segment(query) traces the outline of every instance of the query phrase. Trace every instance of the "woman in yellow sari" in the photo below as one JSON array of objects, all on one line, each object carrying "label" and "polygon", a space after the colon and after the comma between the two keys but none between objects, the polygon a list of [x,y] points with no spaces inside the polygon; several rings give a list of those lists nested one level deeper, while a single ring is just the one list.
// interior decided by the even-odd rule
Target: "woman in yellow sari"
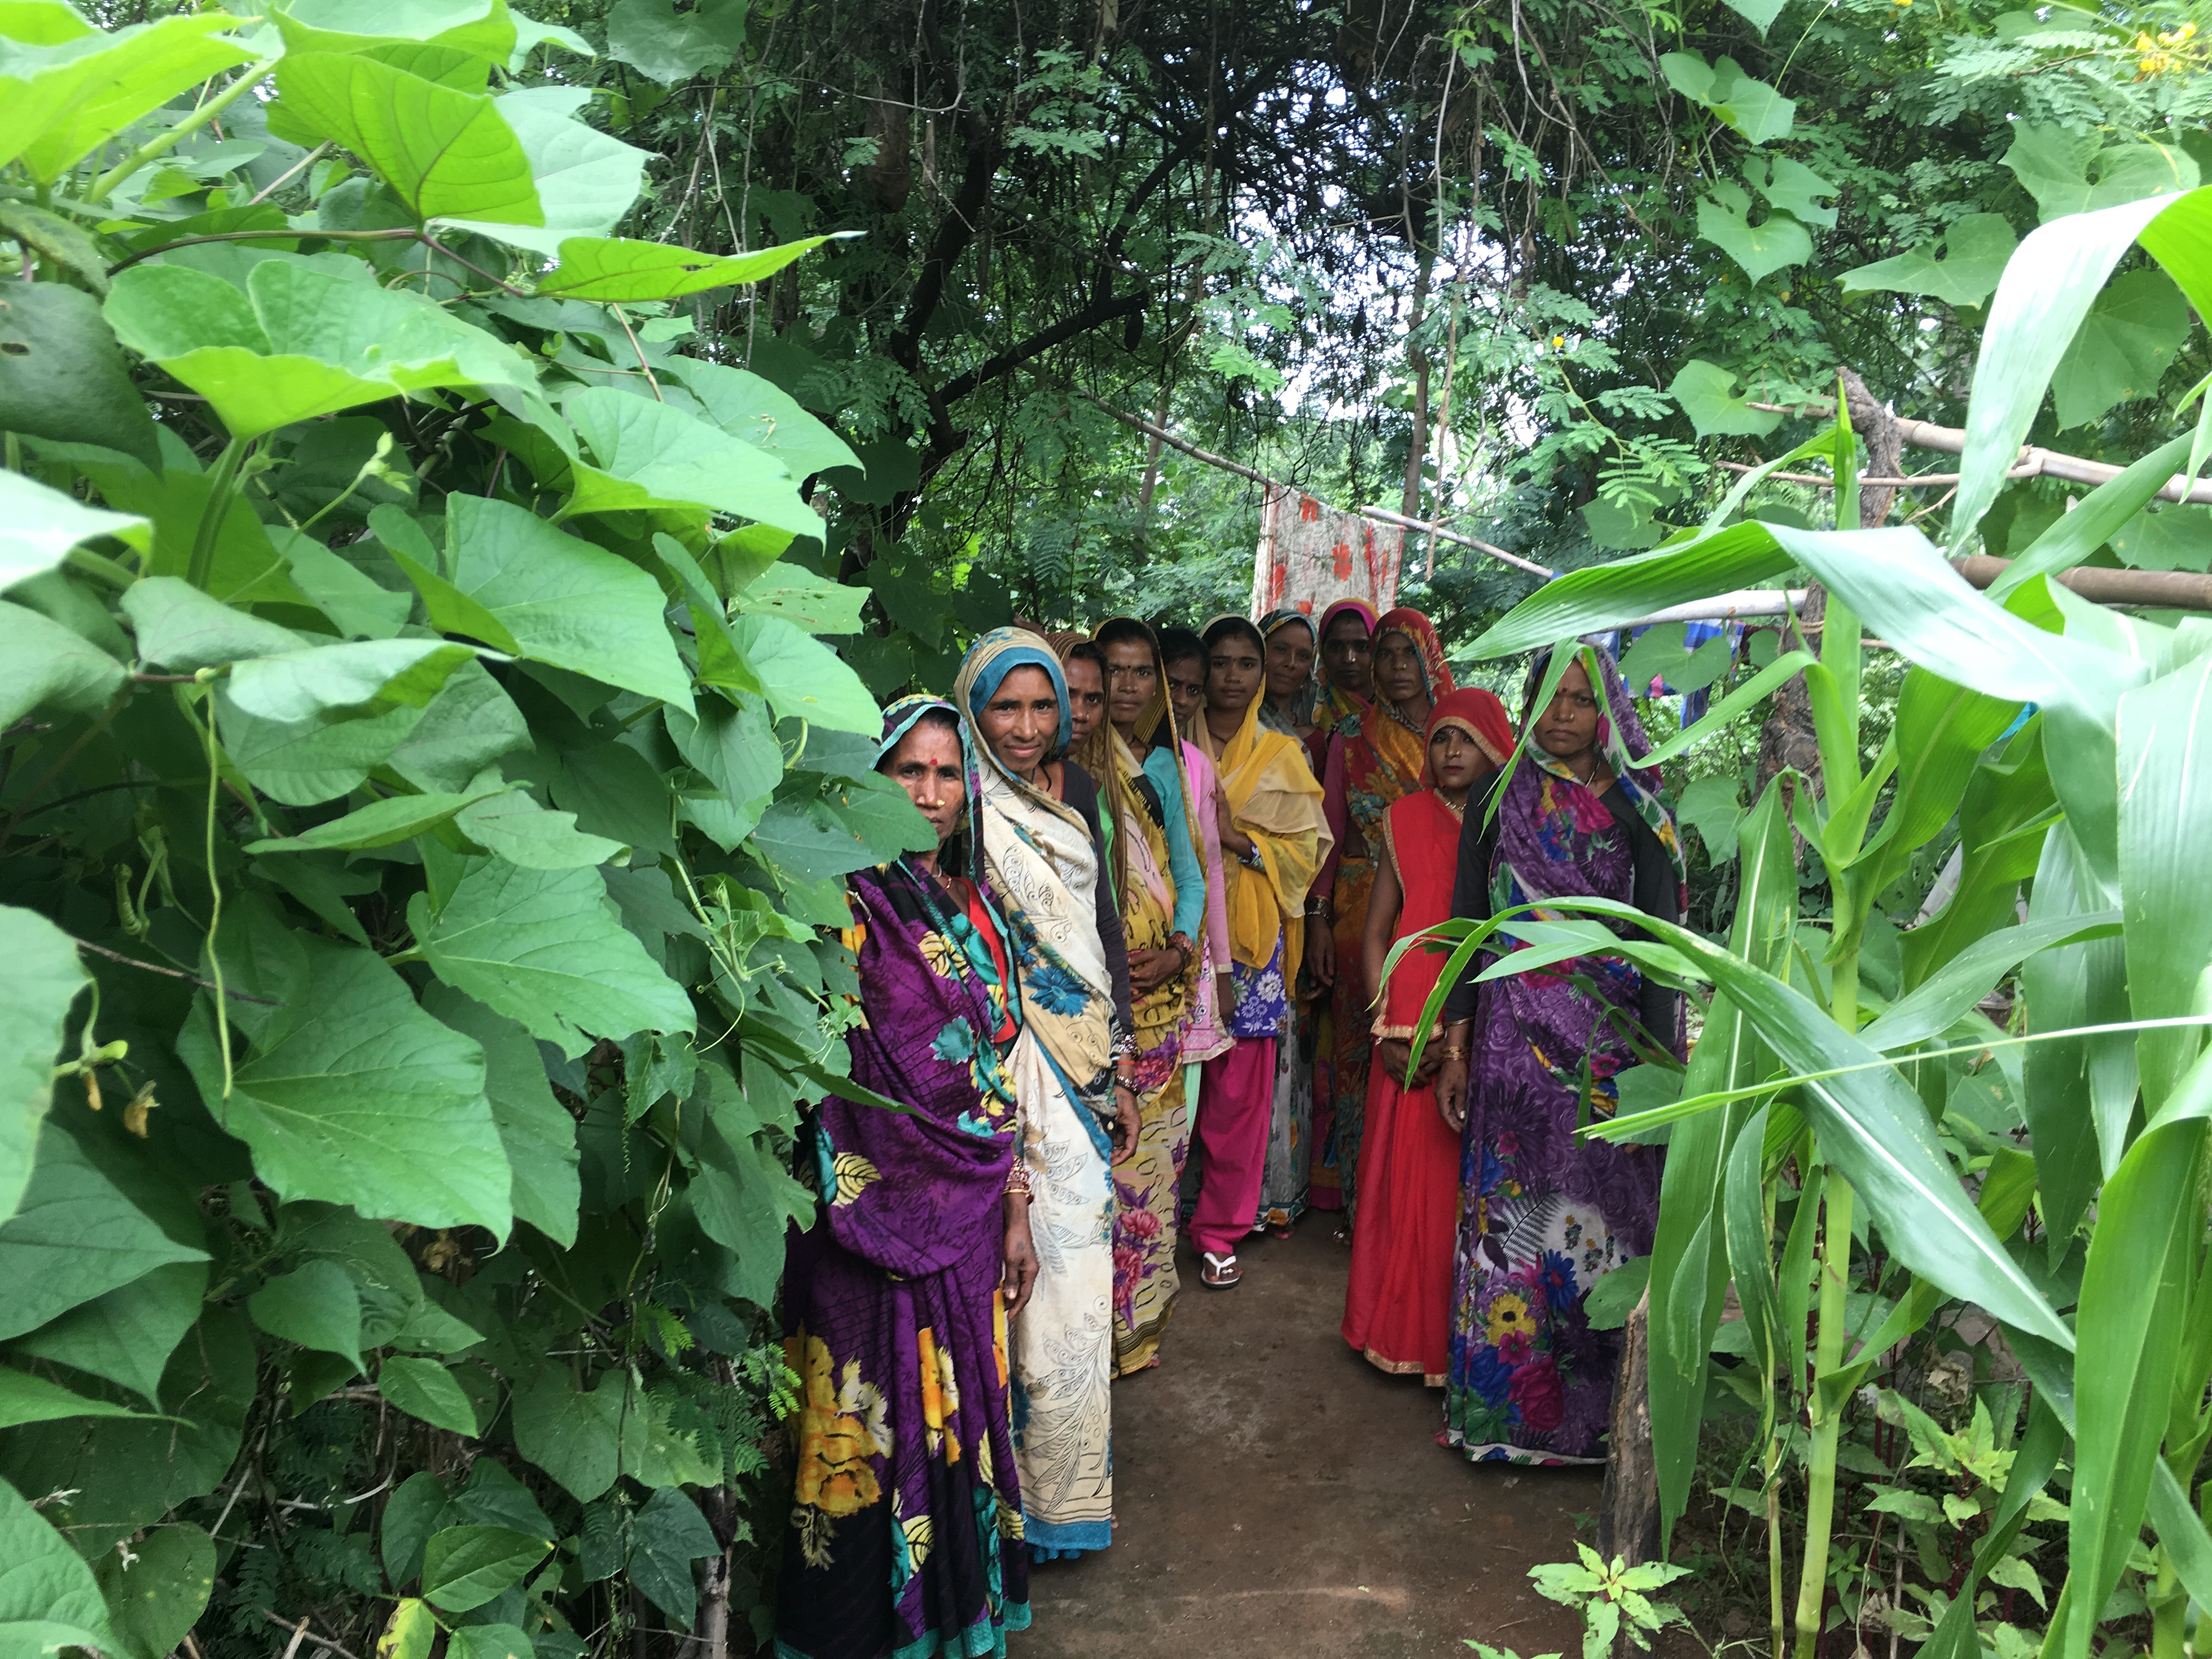
[{"label": "woman in yellow sari", "polygon": [[[1200,1193],[1190,1230],[1201,1254],[1201,1283],[1224,1290],[1239,1281],[1236,1243],[1253,1228],[1266,1172],[1283,1039],[1291,1028],[1290,986],[1294,985],[1304,945],[1302,920],[1306,893],[1333,841],[1322,813],[1321,789],[1297,738],[1261,724],[1266,644],[1256,627],[1241,617],[1228,616],[1210,623],[1205,635],[1209,655],[1206,706],[1194,735],[1218,774],[1214,804],[1224,856],[1236,1005],[1229,1025],[1235,1046],[1206,1066],[1197,1134],[1203,1161]],[[1304,1136],[1292,1125],[1291,1145],[1302,1152]]]},{"label": "woman in yellow sari", "polygon": [[1158,644],[1149,627],[1133,618],[1117,618],[1101,627],[1096,640],[1065,652],[1072,681],[1085,652],[1104,665],[1105,714],[1075,745],[1072,758],[1100,781],[1110,848],[1108,863],[1127,944],[1139,1128],[1135,1152],[1113,1170],[1116,1199],[1113,1236],[1115,1376],[1127,1376],[1153,1365],[1180,1284],[1175,1264],[1179,1182],[1189,1138],[1181,1053],[1199,956],[1192,939],[1199,927],[1206,896],[1182,789],[1165,790],[1130,742],[1134,734],[1167,710]]}]

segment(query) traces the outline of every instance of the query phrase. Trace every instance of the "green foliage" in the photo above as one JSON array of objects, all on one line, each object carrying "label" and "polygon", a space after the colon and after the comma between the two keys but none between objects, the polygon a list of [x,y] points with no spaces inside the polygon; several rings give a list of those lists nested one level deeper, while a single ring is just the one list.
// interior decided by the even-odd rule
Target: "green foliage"
[{"label": "green foliage", "polygon": [[[792,1401],[772,1320],[787,1224],[811,1219],[814,1198],[788,1167],[800,1106],[843,1073],[839,899],[819,878],[922,843],[927,826],[866,768],[878,705],[823,636],[849,634],[867,597],[819,569],[828,528],[798,486],[854,451],[769,380],[683,349],[666,298],[772,276],[823,239],[726,258],[616,235],[645,191],[644,154],[584,121],[581,88],[525,83],[532,49],[586,43],[494,3],[380,10],[305,3],[265,25],[208,13],[98,31],[58,5],[15,8],[1,135],[22,195],[0,218],[22,261],[0,356],[0,1036],[8,1111],[0,1140],[0,1504],[12,1639],[161,1659],[190,1629],[206,1659],[258,1656],[287,1629],[391,1659],[575,1659],[591,1632],[694,1622],[699,1559],[736,1551],[715,1619],[749,1612],[758,1575],[749,1519],[769,1474],[761,1442]],[[629,39],[744,40],[733,16],[631,15]],[[243,137],[195,136],[227,110]],[[598,1555],[611,1504],[622,1547]]]},{"label": "green foliage", "polygon": [[[1741,897],[1727,944],[1597,898],[1564,907],[1591,920],[1510,922],[1536,957],[1507,956],[1487,975],[1588,951],[1625,957],[1668,981],[1711,990],[1701,1040],[1677,1097],[1592,1128],[1608,1139],[1673,1129],[1649,1282],[1654,1448],[1669,1522],[1682,1512],[1711,1402],[1730,1398],[1757,1414],[1746,1452],[1760,1484],[1722,1494],[1767,1519],[1771,1639],[1809,1659],[1824,1631],[1828,1591],[1949,1659],[1975,1642],[2081,1659],[2112,1623],[2148,1611],[2153,1653],[2179,1656],[2212,1543],[2193,1507],[2212,1423],[2204,1407],[2212,1346],[2193,1331],[2203,1291],[2211,933],[2190,896],[2203,864],[2182,847],[2206,801],[2190,763],[2212,695],[2199,624],[2119,616],[2051,581],[2132,520],[2193,448],[2185,433],[2150,451],[2033,539],[1987,596],[1963,588],[1917,529],[1816,530],[1732,511],[1778,463],[1753,471],[1705,525],[1645,553],[1563,576],[1523,602],[1475,643],[1495,654],[1613,625],[1724,586],[1805,572],[1827,590],[1821,648],[1773,665],[1804,675],[1820,782],[1781,771],[1742,816],[1732,779],[1686,802],[1709,853],[1736,838]],[[1978,367],[1962,471],[1977,496],[1951,522],[1961,546],[2062,361],[2093,386],[2127,374],[2140,337],[2089,319],[2135,315],[2205,281],[2196,193],[2057,216],[2014,254]],[[1960,844],[1953,891],[1900,938],[1880,902],[1955,820]],[[1875,634],[1909,663],[1890,731],[1869,744],[1863,638]],[[1633,674],[1692,672],[1678,641],[1656,629],[1629,658]],[[2026,1525],[2063,1519],[2063,1583],[2052,1594]],[[1827,915],[1801,916],[1792,831],[1826,877]],[[2002,1333],[1978,1352],[1942,1325],[1942,1309],[1966,1304]],[[1851,1411],[1872,1377],[1916,1377],[1916,1398],[1883,1389],[1873,1425]],[[1791,1612],[1780,1517],[1796,1509],[1803,1555]],[[1844,1516],[1851,1477],[1871,1474],[1872,1537]],[[2063,1457],[2074,1469],[2068,1507],[2035,1502]],[[2166,269],[2108,276],[2138,236]],[[1662,758],[1718,736],[1719,711],[1656,751]],[[1457,965],[1502,922],[1455,923]],[[1798,453],[1853,454],[1843,421]],[[2041,1639],[2021,1629],[2021,1596],[2049,1615]],[[1994,994],[2014,1005],[2010,1031],[1981,1012]],[[1922,1612],[1897,1602],[1909,1565]],[[1851,512],[1857,489],[1838,478],[1838,514]],[[2023,1373],[2039,1402],[2022,1429]],[[1730,1281],[1742,1320],[1722,1322]]]},{"label": "green foliage", "polygon": [[1686,1575],[1689,1569],[1678,1564],[1657,1563],[1628,1566],[1623,1558],[1615,1557],[1610,1565],[1588,1546],[1577,1544],[1577,1562],[1546,1564],[1528,1570],[1540,1595],[1580,1612],[1584,1621],[1583,1659],[1603,1659],[1615,1651],[1618,1638],[1624,1634],[1639,1650],[1650,1651],[1652,1635],[1682,1619],[1681,1611],[1672,1604],[1651,1601],[1649,1593]]}]

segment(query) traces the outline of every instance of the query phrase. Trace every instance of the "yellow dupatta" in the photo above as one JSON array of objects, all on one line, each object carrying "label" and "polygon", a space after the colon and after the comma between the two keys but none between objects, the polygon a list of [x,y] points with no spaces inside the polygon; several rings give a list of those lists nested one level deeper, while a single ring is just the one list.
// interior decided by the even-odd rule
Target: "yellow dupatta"
[{"label": "yellow dupatta", "polygon": [[1322,791],[1298,739],[1263,727],[1259,716],[1263,698],[1255,695],[1236,735],[1218,744],[1203,718],[1195,722],[1201,744],[1214,763],[1237,828],[1255,842],[1264,868],[1255,870],[1240,860],[1224,856],[1227,910],[1233,960],[1252,968],[1265,967],[1280,937],[1285,949],[1283,969],[1285,988],[1294,985],[1303,951],[1303,933],[1288,931],[1285,922],[1301,917],[1308,890],[1334,843],[1322,812]]}]

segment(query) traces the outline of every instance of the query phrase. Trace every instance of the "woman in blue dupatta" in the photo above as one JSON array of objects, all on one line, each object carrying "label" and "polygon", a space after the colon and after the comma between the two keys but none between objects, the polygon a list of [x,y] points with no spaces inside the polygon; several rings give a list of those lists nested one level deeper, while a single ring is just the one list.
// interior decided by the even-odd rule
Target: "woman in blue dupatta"
[{"label": "woman in blue dupatta", "polygon": [[1004,1062],[1019,1029],[1019,1009],[1007,999],[1008,935],[983,876],[973,830],[978,782],[956,710],[940,699],[909,696],[887,709],[878,766],[902,786],[938,832],[939,847],[848,878],[862,1022],[848,1035],[854,1080],[910,1109],[903,1114],[828,1097],[807,1126],[821,1206],[813,1228],[789,1238],[784,1297],[787,1356],[802,1386],[794,1416],[795,1499],[786,1535],[775,1650],[778,1659],[898,1659],[1004,1655],[1006,1633],[1030,1622],[1009,1385],[1006,1322],[1026,1301],[1037,1271],[1017,1146],[1017,1095]]},{"label": "woman in blue dupatta", "polygon": [[1073,732],[1061,665],[1042,637],[1008,627],[983,635],[970,650],[955,682],[954,700],[969,723],[981,768],[978,817],[988,878],[1008,921],[1023,1030],[1006,1062],[1019,1101],[1021,1148],[1031,1194],[1029,1218],[1042,1269],[1030,1304],[1012,1328],[1016,1433],[1025,1532],[1033,1560],[1106,1548],[1112,1531],[1109,1391],[1114,1344],[1111,1162],[1133,1150],[1139,1133],[1135,1042],[1125,933],[1104,869],[1097,785],[1079,765],[1062,758]]},{"label": "woman in blue dupatta", "polygon": [[[1681,1000],[1616,956],[1589,956],[1478,983],[1476,975],[1502,957],[1483,952],[1449,996],[1436,1097],[1448,1123],[1464,1133],[1443,1439],[1478,1462],[1602,1462],[1621,1348],[1620,1332],[1591,1330],[1583,1304],[1596,1279],[1652,1248],[1662,1165],[1662,1148],[1578,1138],[1577,1123],[1614,1115],[1618,1073],[1654,1050],[1683,1051]],[[1673,820],[1660,794],[1658,769],[1640,764],[1651,750],[1611,655],[1581,645],[1547,705],[1533,707],[1550,658],[1540,656],[1526,684],[1521,750],[1492,817],[1470,809],[1461,839],[1453,914],[1477,918],[1548,900],[1602,896],[1674,921],[1685,908],[1682,864]],[[1508,927],[1493,939],[1506,963],[1518,947]]]}]

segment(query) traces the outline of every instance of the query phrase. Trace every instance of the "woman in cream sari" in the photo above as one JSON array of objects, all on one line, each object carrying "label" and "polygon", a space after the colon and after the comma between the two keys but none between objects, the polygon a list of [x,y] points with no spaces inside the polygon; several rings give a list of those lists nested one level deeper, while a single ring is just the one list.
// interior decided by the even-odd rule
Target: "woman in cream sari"
[{"label": "woman in cream sari", "polygon": [[1081,768],[1060,758],[1073,733],[1066,690],[1057,658],[1042,639],[1020,629],[997,629],[977,640],[955,681],[954,702],[976,733],[982,767],[979,811],[987,871],[1008,924],[1024,1028],[1006,1062],[1019,1103],[1022,1156],[1030,1193],[1030,1223],[1041,1270],[1030,1302],[1012,1330],[1015,1438],[1027,1540],[1033,1560],[1103,1549],[1112,1541],[1109,1389],[1113,1358],[1112,1157],[1127,1154],[1138,1135],[1127,945],[1103,870],[1097,786]]},{"label": "woman in cream sari", "polygon": [[[1261,725],[1265,643],[1252,623],[1231,615],[1210,623],[1205,635],[1210,657],[1206,708],[1194,733],[1218,773],[1214,806],[1224,856],[1236,1005],[1231,1018],[1231,1051],[1207,1063],[1198,1127],[1203,1164],[1200,1196],[1191,1230],[1201,1254],[1201,1283],[1222,1290],[1238,1282],[1236,1244],[1253,1227],[1270,1158],[1271,1120],[1303,941],[1303,909],[1308,888],[1333,842],[1322,817],[1321,787],[1297,738]],[[1306,1134],[1293,1122],[1281,1139],[1302,1173]]]}]

